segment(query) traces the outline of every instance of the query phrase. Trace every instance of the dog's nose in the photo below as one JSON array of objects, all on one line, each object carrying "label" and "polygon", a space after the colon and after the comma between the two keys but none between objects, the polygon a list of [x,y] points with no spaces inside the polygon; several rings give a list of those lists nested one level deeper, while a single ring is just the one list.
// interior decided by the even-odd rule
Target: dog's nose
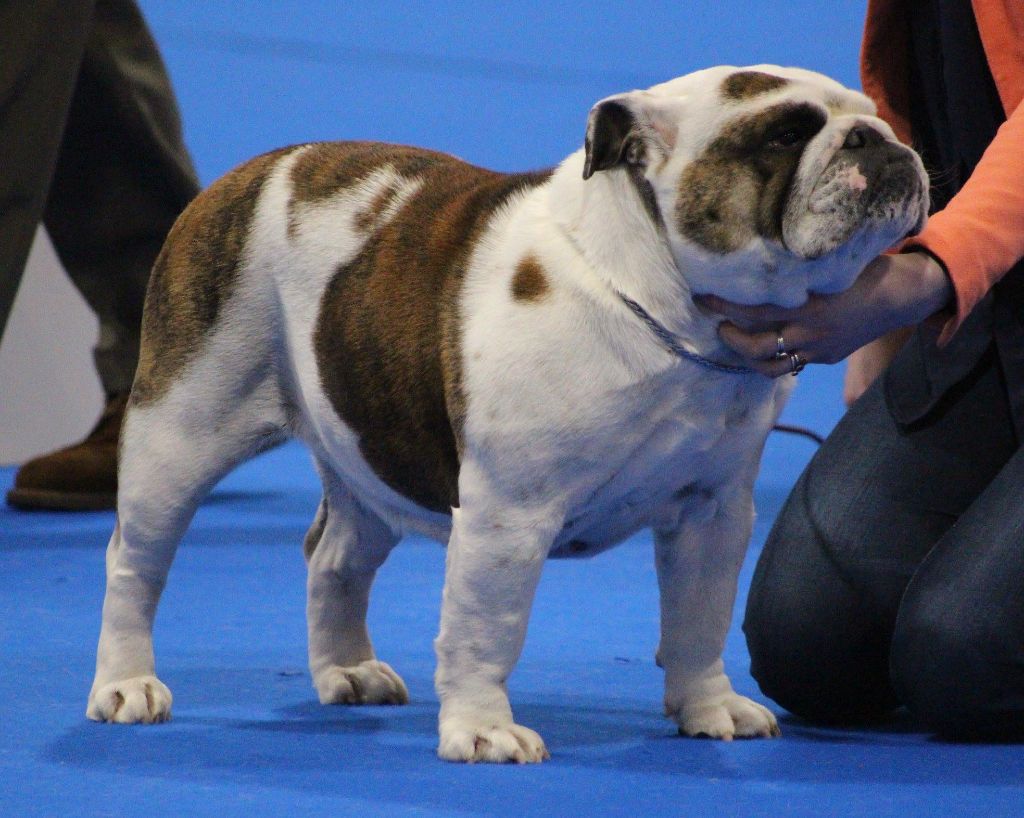
[{"label": "dog's nose", "polygon": [[856,125],[849,130],[842,145],[843,149],[860,149],[872,145],[877,145],[884,141],[885,137],[879,132],[873,128],[863,125]]}]

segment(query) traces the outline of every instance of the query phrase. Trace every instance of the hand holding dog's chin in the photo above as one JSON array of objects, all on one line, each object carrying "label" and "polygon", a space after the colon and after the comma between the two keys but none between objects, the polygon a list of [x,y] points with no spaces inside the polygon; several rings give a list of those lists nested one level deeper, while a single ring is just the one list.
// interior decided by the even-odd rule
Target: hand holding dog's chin
[{"label": "hand holding dog's chin", "polygon": [[869,264],[850,288],[836,295],[811,295],[805,305],[790,309],[770,305],[742,306],[712,296],[700,297],[699,304],[725,317],[718,330],[722,340],[744,358],[749,366],[770,377],[790,373],[792,365],[788,357],[777,358],[778,338],[782,336],[787,352],[797,354],[806,363],[836,363],[871,341],[895,329],[916,324],[945,309],[953,301],[954,291],[947,273],[934,258],[922,251],[880,256]]}]

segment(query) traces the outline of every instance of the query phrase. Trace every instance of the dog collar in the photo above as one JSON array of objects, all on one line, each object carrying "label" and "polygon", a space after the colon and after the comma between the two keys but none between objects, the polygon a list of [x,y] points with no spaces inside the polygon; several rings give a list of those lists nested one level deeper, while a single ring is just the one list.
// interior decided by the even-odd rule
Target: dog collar
[{"label": "dog collar", "polygon": [[756,371],[747,367],[718,363],[702,356],[685,348],[677,337],[646,311],[641,305],[616,289],[617,296],[633,313],[645,323],[671,353],[682,359],[692,362],[710,370],[735,374],[750,374]]}]

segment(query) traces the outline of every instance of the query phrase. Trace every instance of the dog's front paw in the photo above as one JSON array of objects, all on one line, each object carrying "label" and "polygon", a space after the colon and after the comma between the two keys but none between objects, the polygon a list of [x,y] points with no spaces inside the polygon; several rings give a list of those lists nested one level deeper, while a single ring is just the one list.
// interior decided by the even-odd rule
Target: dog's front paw
[{"label": "dog's front paw", "polygon": [[336,665],[328,666],[315,675],[314,682],[321,704],[407,704],[409,700],[408,691],[403,681],[388,664],[375,660],[367,660],[356,665],[344,667]]},{"label": "dog's front paw", "polygon": [[684,706],[671,715],[679,726],[680,734],[690,736],[703,736],[728,740],[738,737],[775,737],[781,734],[774,715],[762,705],[736,693],[731,692]]},{"label": "dog's front paw", "polygon": [[87,717],[93,720],[128,724],[137,723],[160,723],[168,720],[171,715],[172,696],[170,690],[155,676],[149,675],[126,679],[104,685],[93,690],[90,695],[87,708]]},{"label": "dog's front paw", "polygon": [[440,742],[438,748],[438,756],[447,761],[504,763],[508,762],[525,763],[535,763],[547,760],[550,756],[541,737],[531,729],[513,723],[497,724],[462,718],[450,718],[442,721],[440,728]]}]

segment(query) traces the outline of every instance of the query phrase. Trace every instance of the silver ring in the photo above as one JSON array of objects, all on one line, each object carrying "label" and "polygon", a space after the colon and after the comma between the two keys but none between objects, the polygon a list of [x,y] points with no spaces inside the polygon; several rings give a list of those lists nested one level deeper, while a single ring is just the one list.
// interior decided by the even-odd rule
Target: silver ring
[{"label": "silver ring", "polygon": [[789,354],[786,349],[784,339],[782,334],[778,334],[776,342],[777,344],[777,350],[774,357],[778,359],[784,358]]},{"label": "silver ring", "polygon": [[794,376],[798,375],[806,366],[807,362],[800,357],[798,353],[787,353],[791,369],[790,370],[790,374]]}]

